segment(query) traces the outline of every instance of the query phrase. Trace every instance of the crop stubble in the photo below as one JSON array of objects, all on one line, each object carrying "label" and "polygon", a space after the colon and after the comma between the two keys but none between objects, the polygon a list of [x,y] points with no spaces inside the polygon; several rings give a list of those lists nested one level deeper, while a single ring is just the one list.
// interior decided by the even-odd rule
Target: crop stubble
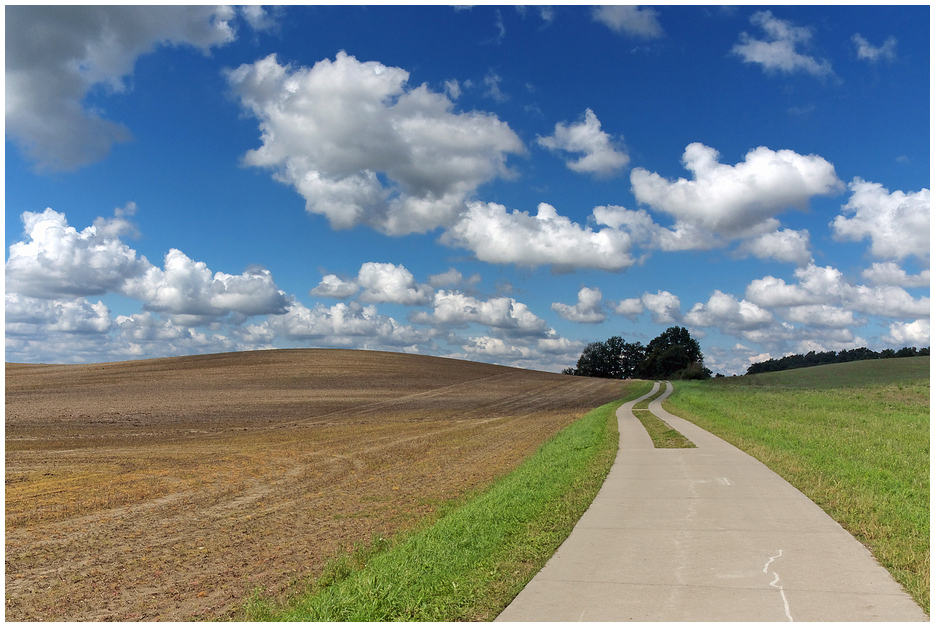
[{"label": "crop stubble", "polygon": [[6,364],[6,620],[185,620],[226,616],[258,585],[271,595],[283,592],[292,580],[320,572],[328,558],[351,545],[411,527],[433,512],[439,504],[486,485],[515,466],[547,439],[587,410],[623,396],[621,382],[530,371],[432,357],[356,351],[310,349],[241,353],[75,366]]}]

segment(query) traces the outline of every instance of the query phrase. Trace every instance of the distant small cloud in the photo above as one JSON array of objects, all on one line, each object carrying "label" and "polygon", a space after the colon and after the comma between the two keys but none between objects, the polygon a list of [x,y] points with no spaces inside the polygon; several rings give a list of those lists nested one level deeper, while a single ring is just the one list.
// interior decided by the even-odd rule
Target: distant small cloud
[{"label": "distant small cloud", "polygon": [[809,45],[813,36],[810,28],[795,25],[790,21],[777,18],[769,11],[758,11],[752,15],[750,22],[760,27],[765,33],[765,40],[757,39],[745,32],[741,33],[739,42],[733,46],[731,52],[740,57],[744,62],[759,64],[767,71],[777,71],[790,74],[800,70],[819,78],[830,77],[834,75],[829,61],[804,54],[798,50]]},{"label": "distant small cloud", "polygon": [[324,276],[318,286],[310,290],[309,294],[313,296],[336,298],[337,299],[344,299],[353,295],[359,291],[359,287],[354,281],[345,281],[333,274],[329,274]]},{"label": "distant small cloud", "polygon": [[481,276],[476,273],[465,279],[461,272],[452,267],[446,272],[428,276],[428,281],[431,286],[436,288],[448,286],[455,286],[462,285],[473,286],[481,281]]},{"label": "distant small cloud", "polygon": [[809,105],[789,107],[788,111],[791,115],[800,116],[804,116],[808,115],[812,113],[816,110],[816,106],[813,104],[807,104]]},{"label": "distant small cloud", "polygon": [[907,164],[911,163],[910,162],[910,158],[906,155],[901,155],[895,159],[898,163]]},{"label": "distant small cloud", "polygon": [[484,78],[484,85],[488,88],[484,95],[493,99],[498,102],[504,102],[510,98],[500,90],[500,84],[503,80],[501,76],[496,73],[491,69]]},{"label": "distant small cloud", "polygon": [[604,177],[613,175],[629,163],[629,156],[614,146],[610,135],[602,130],[600,122],[591,109],[586,109],[585,114],[579,122],[568,125],[561,123],[556,124],[553,135],[537,138],[538,144],[552,151],[560,151],[583,154],[577,160],[565,162],[569,169],[581,173],[588,173]]},{"label": "distant small cloud", "polygon": [[452,79],[444,82],[445,92],[451,99],[456,100],[461,96],[462,90],[461,86],[458,80]]},{"label": "distant small cloud", "polygon": [[592,12],[592,18],[596,21],[603,23],[616,33],[623,34],[644,39],[652,39],[664,36],[664,31],[658,19],[659,12],[650,8],[641,8],[630,5],[608,5],[595,8]]},{"label": "distant small cloud", "polygon": [[878,47],[874,46],[858,33],[852,36],[852,41],[856,47],[857,58],[865,60],[874,63],[882,59],[892,62],[896,59],[896,51],[897,39],[893,36],[888,37],[882,45]]},{"label": "distant small cloud", "polygon": [[568,321],[574,322],[594,324],[603,322],[606,318],[602,305],[602,294],[599,288],[582,287],[578,294],[578,301],[574,306],[561,303],[553,303],[551,307],[559,316]]}]

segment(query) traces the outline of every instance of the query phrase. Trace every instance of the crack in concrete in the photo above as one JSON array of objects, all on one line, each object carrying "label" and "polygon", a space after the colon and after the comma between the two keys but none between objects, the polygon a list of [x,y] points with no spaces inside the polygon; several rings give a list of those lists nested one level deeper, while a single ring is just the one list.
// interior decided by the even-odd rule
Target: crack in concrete
[{"label": "crack in concrete", "polygon": [[[784,610],[789,622],[794,622],[790,610],[789,604],[782,585],[779,583],[780,577],[778,573],[774,571],[774,579],[769,585],[779,590],[784,606]],[[763,572],[764,574],[768,574],[768,570],[771,563],[782,556],[782,549],[780,549],[778,555],[770,557],[764,567]]]}]

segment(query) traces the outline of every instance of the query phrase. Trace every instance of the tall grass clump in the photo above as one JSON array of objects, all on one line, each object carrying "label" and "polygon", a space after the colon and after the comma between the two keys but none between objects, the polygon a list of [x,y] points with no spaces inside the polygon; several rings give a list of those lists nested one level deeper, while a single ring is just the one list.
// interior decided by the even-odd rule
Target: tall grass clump
[{"label": "tall grass clump", "polygon": [[930,588],[929,458],[930,420],[928,357],[924,359],[898,377],[879,370],[895,360],[835,365],[726,379],[680,384],[666,403],[668,410],[715,434],[759,459],[814,501],[862,543],[928,613]]},{"label": "tall grass clump", "polygon": [[347,559],[311,586],[308,595],[290,601],[286,607],[279,607],[255,595],[244,606],[248,619],[282,621],[487,621],[496,617],[544,564],[565,539],[598,492],[616,456],[619,438],[614,413],[621,403],[644,394],[651,385],[647,382],[634,383],[627,398],[593,410],[550,439],[510,474],[493,484],[488,490],[440,518],[432,527],[396,538],[391,547],[368,557],[365,564],[353,564]]}]

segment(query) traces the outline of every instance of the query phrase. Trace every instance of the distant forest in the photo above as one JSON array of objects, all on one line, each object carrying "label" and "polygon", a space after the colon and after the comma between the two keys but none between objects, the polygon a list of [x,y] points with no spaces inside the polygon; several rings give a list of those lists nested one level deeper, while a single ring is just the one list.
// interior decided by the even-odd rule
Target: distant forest
[{"label": "distant forest", "polygon": [[921,356],[929,356],[931,350],[927,347],[919,349],[912,347],[905,347],[899,350],[887,349],[877,352],[867,348],[859,348],[848,350],[821,352],[812,351],[804,355],[800,354],[792,355],[753,364],[748,369],[746,374],[754,374],[821,365],[873,359],[880,359]]}]

